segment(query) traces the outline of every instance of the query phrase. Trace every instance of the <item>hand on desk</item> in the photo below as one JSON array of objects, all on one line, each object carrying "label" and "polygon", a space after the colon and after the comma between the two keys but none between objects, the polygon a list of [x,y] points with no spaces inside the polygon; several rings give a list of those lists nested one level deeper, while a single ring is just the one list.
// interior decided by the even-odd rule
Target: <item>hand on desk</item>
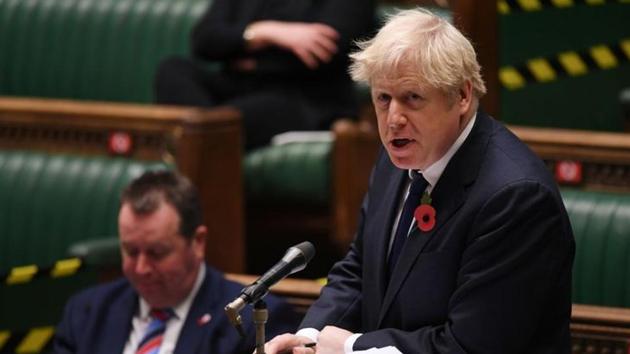
[{"label": "hand on desk", "polygon": [[302,336],[298,336],[287,333],[275,337],[270,341],[265,344],[265,354],[281,354],[285,353],[300,354],[310,354],[315,353],[315,347],[305,347],[305,345],[312,342],[310,338]]},{"label": "hand on desk", "polygon": [[285,334],[277,336],[270,341],[265,346],[265,354],[280,354],[284,353],[301,354],[344,354],[344,342],[353,334],[345,329],[333,326],[327,326],[319,333],[317,345],[313,347],[306,347],[305,345],[313,341],[305,336],[298,336],[291,334]]},{"label": "hand on desk", "polygon": [[346,330],[338,327],[332,326],[326,326],[320,333],[318,338],[317,349],[316,353],[321,354],[344,354],[344,344],[347,339],[352,335],[352,332]]}]

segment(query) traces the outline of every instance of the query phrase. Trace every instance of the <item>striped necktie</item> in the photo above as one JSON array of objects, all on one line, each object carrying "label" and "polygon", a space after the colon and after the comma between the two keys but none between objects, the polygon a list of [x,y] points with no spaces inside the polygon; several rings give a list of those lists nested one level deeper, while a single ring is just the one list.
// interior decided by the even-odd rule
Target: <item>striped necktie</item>
[{"label": "striped necktie", "polygon": [[135,354],[157,354],[160,348],[166,327],[168,321],[174,314],[172,309],[152,309],[150,312],[150,316],[151,320],[143,337]]}]

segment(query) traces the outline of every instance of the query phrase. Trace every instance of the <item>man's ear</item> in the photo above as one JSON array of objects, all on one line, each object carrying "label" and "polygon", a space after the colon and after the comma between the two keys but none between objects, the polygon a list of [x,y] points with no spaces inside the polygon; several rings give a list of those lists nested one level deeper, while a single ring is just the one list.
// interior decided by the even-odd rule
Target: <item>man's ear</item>
[{"label": "man's ear", "polygon": [[460,114],[464,114],[469,111],[473,101],[473,92],[472,83],[470,80],[466,80],[461,86],[458,93],[456,104],[458,105]]}]

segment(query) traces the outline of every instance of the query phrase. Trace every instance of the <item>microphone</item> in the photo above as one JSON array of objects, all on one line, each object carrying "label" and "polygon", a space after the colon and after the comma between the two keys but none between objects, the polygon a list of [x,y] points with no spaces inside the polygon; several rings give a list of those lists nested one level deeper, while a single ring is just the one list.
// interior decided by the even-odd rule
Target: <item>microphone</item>
[{"label": "microphone", "polygon": [[311,242],[305,241],[288,249],[282,259],[253,283],[245,287],[241,292],[240,296],[227,305],[224,309],[232,325],[236,326],[240,333],[244,335],[240,326],[240,317],[239,312],[244,308],[246,304],[257,302],[267,295],[269,288],[289,275],[295,273],[304,269],[315,253],[315,249]]}]

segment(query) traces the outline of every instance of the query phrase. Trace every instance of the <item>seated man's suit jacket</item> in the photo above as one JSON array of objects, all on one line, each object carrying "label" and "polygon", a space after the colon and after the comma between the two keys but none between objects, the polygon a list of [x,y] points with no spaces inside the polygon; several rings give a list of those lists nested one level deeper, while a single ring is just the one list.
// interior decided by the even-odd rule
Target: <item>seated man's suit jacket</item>
[{"label": "seated man's suit jacket", "polygon": [[300,326],[320,329],[327,324],[334,325],[362,334],[354,344],[354,350],[394,345],[404,353],[486,353],[508,354],[517,353],[569,353],[570,349],[571,271],[575,246],[570,224],[555,182],[542,161],[508,130],[488,116],[479,111],[471,133],[450,161],[430,195],[437,219],[434,228],[426,233],[414,228],[407,240],[388,285],[385,274],[387,251],[397,210],[408,172],[394,167],[386,153],[381,153],[371,176],[370,187],[362,206],[357,235],[348,254],[329,272],[329,283]]},{"label": "seated man's suit jacket", "polygon": [[[125,278],[110,283],[88,289],[72,297],[66,306],[63,318],[58,327],[54,342],[54,353],[99,354],[121,354],[131,331],[132,316],[137,312],[139,305],[138,294]],[[246,307],[241,313],[247,337],[242,340],[235,328],[230,324],[224,312],[225,305],[236,298],[244,286],[225,279],[221,273],[210,267],[206,267],[206,276],[192,304],[177,341],[174,353],[181,354],[214,354],[253,353],[255,342],[255,332],[251,316],[251,307]],[[265,298],[269,311],[269,320],[266,328],[268,337],[295,330],[299,319],[288,304],[270,295]],[[199,321],[206,314],[210,314],[210,321]]]}]

